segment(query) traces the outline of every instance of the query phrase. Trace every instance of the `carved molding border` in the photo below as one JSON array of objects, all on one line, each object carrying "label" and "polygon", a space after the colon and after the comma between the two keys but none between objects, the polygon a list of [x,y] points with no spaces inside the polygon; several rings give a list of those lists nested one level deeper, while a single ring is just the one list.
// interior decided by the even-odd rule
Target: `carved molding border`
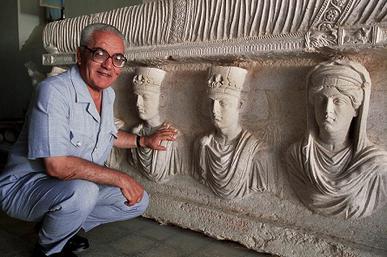
[{"label": "carved molding border", "polygon": [[[345,27],[341,27],[327,31],[312,30],[305,33],[299,33],[289,34],[285,36],[273,36],[206,42],[194,42],[182,43],[154,46],[144,46],[133,48],[128,48],[126,52],[126,57],[132,61],[145,62],[148,60],[156,60],[163,61],[174,60],[178,61],[186,58],[195,59],[207,59],[219,57],[240,58],[251,58],[261,56],[287,53],[296,54],[307,52],[317,52],[323,47],[327,47],[338,50],[343,50],[373,48],[377,47],[384,48],[387,44],[387,23],[382,24]],[[68,53],[62,53],[44,54],[41,62],[45,65],[70,65],[76,62],[76,52],[70,52]]]},{"label": "carved molding border", "polygon": [[153,47],[140,47],[126,52],[129,60],[140,61],[152,59],[169,60],[178,60],[188,58],[196,58],[205,59],[219,57],[244,58],[264,55],[268,53],[298,52],[302,52],[305,44],[302,35],[292,35],[292,37],[282,38],[278,37],[264,38],[238,39],[212,42],[187,43],[162,46],[158,46],[156,51]]},{"label": "carved molding border", "polygon": [[384,47],[387,43],[387,22],[382,24],[372,25],[362,25],[347,27],[343,27],[331,28],[327,30],[314,30],[308,31],[305,35],[305,51],[318,51],[318,48],[324,47],[328,47],[335,48],[338,50],[343,50],[357,48],[363,48]]},{"label": "carved molding border", "polygon": [[82,28],[92,22],[102,22],[114,25],[122,31],[129,43],[126,53],[128,59],[143,62],[151,61],[176,60],[188,58],[210,59],[214,57],[224,56],[234,58],[261,56],[286,53],[317,52],[324,46],[342,51],[356,49],[383,47],[387,46],[387,2],[375,0],[312,0],[308,1],[294,0],[267,0],[259,1],[219,0],[215,1],[207,0],[159,0],[106,12],[82,16],[51,23],[46,26],[43,36],[43,44],[50,53],[43,56],[43,65],[64,65],[73,63],[73,54],[76,50]]}]

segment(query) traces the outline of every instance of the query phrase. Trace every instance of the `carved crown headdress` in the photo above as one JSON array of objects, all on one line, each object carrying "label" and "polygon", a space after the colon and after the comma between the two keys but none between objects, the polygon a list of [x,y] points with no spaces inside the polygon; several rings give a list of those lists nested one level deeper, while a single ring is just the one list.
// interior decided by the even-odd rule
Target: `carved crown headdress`
[{"label": "carved crown headdress", "polygon": [[245,79],[247,72],[247,70],[238,67],[228,66],[212,66],[209,71],[208,90],[210,94],[227,94],[239,97],[242,90]]},{"label": "carved crown headdress", "polygon": [[165,76],[166,72],[160,69],[156,68],[142,67],[138,67],[140,68],[136,68],[134,77],[133,78],[134,90],[149,91],[157,93],[159,93],[161,84]]}]

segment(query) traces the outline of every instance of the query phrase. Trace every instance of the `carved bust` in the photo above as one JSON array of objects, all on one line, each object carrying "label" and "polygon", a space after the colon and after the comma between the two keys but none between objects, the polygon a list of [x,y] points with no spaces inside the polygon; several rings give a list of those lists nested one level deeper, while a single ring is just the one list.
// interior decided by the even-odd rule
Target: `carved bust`
[{"label": "carved bust", "polygon": [[303,203],[312,210],[324,215],[332,215],[347,218],[358,218],[370,215],[385,203],[387,196],[387,152],[379,148],[368,140],[366,132],[366,125],[370,98],[371,82],[369,74],[363,66],[356,62],[345,60],[338,60],[319,64],[310,72],[307,82],[308,102],[307,133],[304,139],[290,147],[287,158],[290,179],[295,192]]},{"label": "carved bust", "polygon": [[262,167],[256,157],[261,145],[251,133],[241,128],[239,121],[239,115],[241,104],[240,95],[247,71],[241,68],[235,67],[230,67],[216,66],[211,68],[208,84],[208,97],[210,101],[212,118],[213,123],[215,130],[195,142],[194,170],[196,171],[196,175],[202,183],[206,184],[217,196],[227,199],[241,198],[247,195],[253,191],[260,191],[265,189],[265,172],[260,168]]},{"label": "carved bust", "polygon": [[[133,79],[134,93],[136,96],[136,104],[139,115],[139,117],[144,121],[133,129],[133,133],[141,136],[151,134],[157,130],[162,124],[159,112],[160,94],[160,88],[165,75],[165,71],[155,68],[148,68],[142,67],[135,70],[136,74]],[[163,141],[162,145],[166,147],[167,151],[158,151],[147,148],[132,148],[130,154],[130,163],[134,166],[146,177],[150,180],[156,182],[166,182],[169,178],[182,170],[182,162],[178,151],[176,142],[168,141]]]}]

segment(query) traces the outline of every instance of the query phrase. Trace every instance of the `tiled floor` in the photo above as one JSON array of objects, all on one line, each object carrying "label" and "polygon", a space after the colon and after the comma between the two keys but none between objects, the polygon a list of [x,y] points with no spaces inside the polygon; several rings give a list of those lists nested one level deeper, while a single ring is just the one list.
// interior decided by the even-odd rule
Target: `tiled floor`
[{"label": "tiled floor", "polygon": [[[81,257],[268,257],[273,256],[268,254],[260,254],[250,250],[238,244],[226,241],[219,241],[208,237],[199,233],[173,226],[161,225],[154,221],[143,218],[138,218],[133,220],[103,225],[87,233],[86,235],[91,245],[90,249],[78,254]],[[36,241],[36,236],[33,228],[34,224],[20,221],[7,217],[4,213],[0,213],[0,257],[29,257],[32,249]]]}]

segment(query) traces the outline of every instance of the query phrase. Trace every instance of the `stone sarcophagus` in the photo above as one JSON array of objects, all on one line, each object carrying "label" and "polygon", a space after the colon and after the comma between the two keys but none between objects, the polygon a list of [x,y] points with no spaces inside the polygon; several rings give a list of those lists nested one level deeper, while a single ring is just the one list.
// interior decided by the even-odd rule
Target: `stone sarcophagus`
[{"label": "stone sarcophagus", "polygon": [[74,65],[81,29],[90,23],[101,22],[113,25],[123,32],[128,42],[126,53],[129,64],[113,87],[116,92],[115,112],[117,127],[141,135],[147,135],[168,121],[180,131],[176,142],[163,142],[167,151],[160,152],[144,148],[125,150],[113,149],[108,165],[128,173],[140,181],[151,195],[151,204],[145,215],[162,223],[170,223],[205,233],[216,238],[233,240],[257,251],[292,257],[328,256],[387,257],[387,101],[387,2],[379,0],[266,0],[254,1],[232,0],[160,0],[143,4],[51,23],[46,26],[43,37],[48,54],[43,55],[43,64],[55,66]]}]

